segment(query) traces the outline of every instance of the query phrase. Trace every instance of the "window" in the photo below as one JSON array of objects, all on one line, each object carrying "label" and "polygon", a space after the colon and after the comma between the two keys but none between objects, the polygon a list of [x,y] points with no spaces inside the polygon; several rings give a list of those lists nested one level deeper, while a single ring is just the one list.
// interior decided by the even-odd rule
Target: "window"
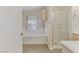
[{"label": "window", "polygon": [[44,24],[40,16],[26,16],[26,31],[32,32],[37,33],[35,32],[40,32],[41,33],[42,32],[43,34],[44,30]]}]

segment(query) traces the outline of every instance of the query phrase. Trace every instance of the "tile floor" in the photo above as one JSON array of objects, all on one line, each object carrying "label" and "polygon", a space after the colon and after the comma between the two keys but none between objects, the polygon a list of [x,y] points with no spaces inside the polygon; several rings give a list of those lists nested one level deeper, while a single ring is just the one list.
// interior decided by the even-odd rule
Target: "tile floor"
[{"label": "tile floor", "polygon": [[52,49],[54,50],[50,51],[46,44],[23,44],[23,53],[61,53],[63,51],[60,49]]}]

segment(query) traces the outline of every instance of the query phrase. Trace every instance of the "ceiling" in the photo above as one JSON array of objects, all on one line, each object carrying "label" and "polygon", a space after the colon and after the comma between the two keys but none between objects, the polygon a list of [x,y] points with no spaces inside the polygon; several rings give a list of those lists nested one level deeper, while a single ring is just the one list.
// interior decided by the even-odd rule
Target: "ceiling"
[{"label": "ceiling", "polygon": [[36,9],[40,9],[44,7],[42,6],[24,6],[22,7],[23,11],[33,10]]}]

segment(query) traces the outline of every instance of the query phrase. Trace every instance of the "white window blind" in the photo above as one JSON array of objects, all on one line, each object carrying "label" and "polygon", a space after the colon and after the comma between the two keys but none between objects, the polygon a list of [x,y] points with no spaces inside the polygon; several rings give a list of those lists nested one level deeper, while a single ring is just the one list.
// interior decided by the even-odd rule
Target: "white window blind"
[{"label": "white window blind", "polygon": [[26,16],[26,31],[31,32],[38,33],[36,32],[43,33],[44,31],[44,24],[40,16]]}]

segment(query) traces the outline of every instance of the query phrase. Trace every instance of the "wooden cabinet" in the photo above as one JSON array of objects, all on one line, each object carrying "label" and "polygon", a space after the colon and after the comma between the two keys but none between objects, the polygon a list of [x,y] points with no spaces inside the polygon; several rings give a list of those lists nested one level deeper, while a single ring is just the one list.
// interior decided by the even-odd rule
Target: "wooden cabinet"
[{"label": "wooden cabinet", "polygon": [[72,36],[72,40],[77,41],[79,41],[79,34],[74,34],[73,32]]}]

